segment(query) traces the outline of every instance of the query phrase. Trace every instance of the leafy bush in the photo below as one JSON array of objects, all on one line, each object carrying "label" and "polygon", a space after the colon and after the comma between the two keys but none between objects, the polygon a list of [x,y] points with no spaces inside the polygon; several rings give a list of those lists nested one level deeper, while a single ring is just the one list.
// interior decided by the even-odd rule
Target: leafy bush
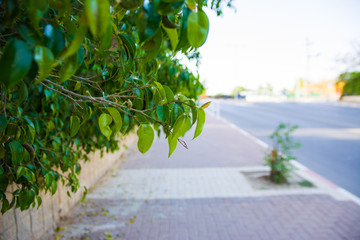
[{"label": "leafy bush", "polygon": [[[106,148],[106,152],[118,150],[118,137],[128,133],[138,126],[138,147],[140,152],[145,153],[151,147],[155,132],[163,131],[168,139],[170,156],[177,146],[178,138],[182,136],[196,123],[195,138],[201,133],[205,119],[204,110],[196,105],[196,98],[203,90],[199,77],[194,75],[173,56],[180,51],[190,58],[198,55],[197,49],[205,42],[209,28],[208,19],[202,8],[208,1],[182,0],[175,1],[159,0],[150,1],[132,0],[6,0],[0,2],[1,19],[0,36],[0,71],[2,75],[0,85],[0,198],[2,202],[2,213],[15,206],[23,210],[41,203],[39,191],[44,190],[55,194],[59,180],[69,188],[71,192],[75,192],[81,187],[77,177],[81,169],[79,159],[88,160],[87,154],[96,150]],[[220,0],[214,0],[208,5],[221,14]],[[9,184],[14,184],[16,189],[11,194],[7,191]]]},{"label": "leafy bush", "polygon": [[265,165],[270,166],[271,170],[270,175],[270,180],[276,183],[282,183],[286,182],[290,172],[293,170],[293,166],[289,164],[289,161],[297,159],[292,155],[291,150],[297,148],[301,146],[301,144],[292,140],[290,136],[291,133],[298,128],[295,124],[294,126],[283,124],[279,124],[279,125],[272,135],[270,137],[273,141],[273,147],[270,154],[266,155],[265,159],[266,163]]},{"label": "leafy bush", "polygon": [[343,88],[343,96],[352,95],[360,95],[360,72],[347,72],[341,74],[338,79],[338,82],[343,81],[345,82],[345,84]]}]

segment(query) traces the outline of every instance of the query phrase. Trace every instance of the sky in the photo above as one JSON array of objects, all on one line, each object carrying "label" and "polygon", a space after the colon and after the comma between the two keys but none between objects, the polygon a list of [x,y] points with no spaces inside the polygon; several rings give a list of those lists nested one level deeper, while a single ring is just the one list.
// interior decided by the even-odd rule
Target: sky
[{"label": "sky", "polygon": [[207,89],[207,94],[213,95],[219,93],[230,94],[234,87],[239,86],[256,90],[260,85],[264,86],[269,82],[277,91],[284,88],[293,89],[295,83],[300,77],[313,82],[335,79],[347,66],[335,61],[354,51],[354,43],[360,44],[360,0],[234,0],[235,10],[225,8],[223,16],[219,17],[212,11],[206,11],[210,21],[209,35],[205,44],[199,49],[202,57],[199,69],[200,78]]}]

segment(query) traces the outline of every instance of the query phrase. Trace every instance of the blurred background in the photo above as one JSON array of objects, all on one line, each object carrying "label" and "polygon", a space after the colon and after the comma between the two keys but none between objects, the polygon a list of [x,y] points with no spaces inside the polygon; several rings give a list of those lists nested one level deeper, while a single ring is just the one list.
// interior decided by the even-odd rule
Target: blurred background
[{"label": "blurred background", "polygon": [[[356,195],[360,196],[360,123],[360,2],[355,0],[276,0],[272,1],[262,0],[253,1],[247,0],[233,1],[233,8],[224,8],[223,16],[217,17],[213,11],[207,11],[211,23],[208,39],[204,46],[200,49],[201,57],[198,71],[206,89],[203,96],[212,98],[211,110],[220,117],[236,125],[270,146],[273,145],[269,137],[280,122],[296,125],[300,128],[294,132],[295,140],[301,142],[302,147],[294,152],[298,161],[338,185]],[[193,67],[195,72],[196,67],[194,62],[189,62]]]},{"label": "blurred background", "polygon": [[342,94],[345,79],[339,79],[341,73],[359,71],[360,57],[360,2],[355,0],[319,0],[315,1],[307,0],[295,0],[291,1],[281,0],[270,1],[262,0],[256,1],[240,0],[233,2],[233,9],[225,8],[223,14],[219,19],[214,11],[207,11],[211,24],[208,40],[200,50],[202,58],[199,70],[200,76],[207,89],[206,94],[211,96],[224,95],[232,96],[237,94],[246,95],[251,98],[257,95],[276,96],[285,96],[289,98],[310,97],[315,98],[338,99]]}]

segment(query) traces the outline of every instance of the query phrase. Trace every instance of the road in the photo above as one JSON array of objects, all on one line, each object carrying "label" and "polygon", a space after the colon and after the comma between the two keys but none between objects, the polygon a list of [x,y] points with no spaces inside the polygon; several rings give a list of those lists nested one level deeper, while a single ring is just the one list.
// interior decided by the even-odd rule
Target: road
[{"label": "road", "polygon": [[294,133],[294,140],[298,141],[302,144],[301,148],[293,151],[298,161],[319,174],[328,179],[337,185],[360,197],[360,108],[353,108],[322,103],[300,103],[296,102],[276,103],[261,103],[220,101],[220,116],[240,127],[254,136],[272,146],[272,143],[268,136],[275,130],[279,123],[288,123],[300,126]]}]

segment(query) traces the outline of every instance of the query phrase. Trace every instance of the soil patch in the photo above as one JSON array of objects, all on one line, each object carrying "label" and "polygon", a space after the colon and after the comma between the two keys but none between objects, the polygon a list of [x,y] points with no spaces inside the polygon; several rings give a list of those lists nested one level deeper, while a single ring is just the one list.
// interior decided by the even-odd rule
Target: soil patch
[{"label": "soil patch", "polygon": [[294,189],[313,188],[317,188],[314,184],[303,178],[294,172],[291,175],[286,183],[282,183],[280,184],[271,182],[269,176],[269,172],[267,171],[261,171],[256,172],[240,172],[245,175],[250,184],[254,189],[261,190],[273,190]]}]

